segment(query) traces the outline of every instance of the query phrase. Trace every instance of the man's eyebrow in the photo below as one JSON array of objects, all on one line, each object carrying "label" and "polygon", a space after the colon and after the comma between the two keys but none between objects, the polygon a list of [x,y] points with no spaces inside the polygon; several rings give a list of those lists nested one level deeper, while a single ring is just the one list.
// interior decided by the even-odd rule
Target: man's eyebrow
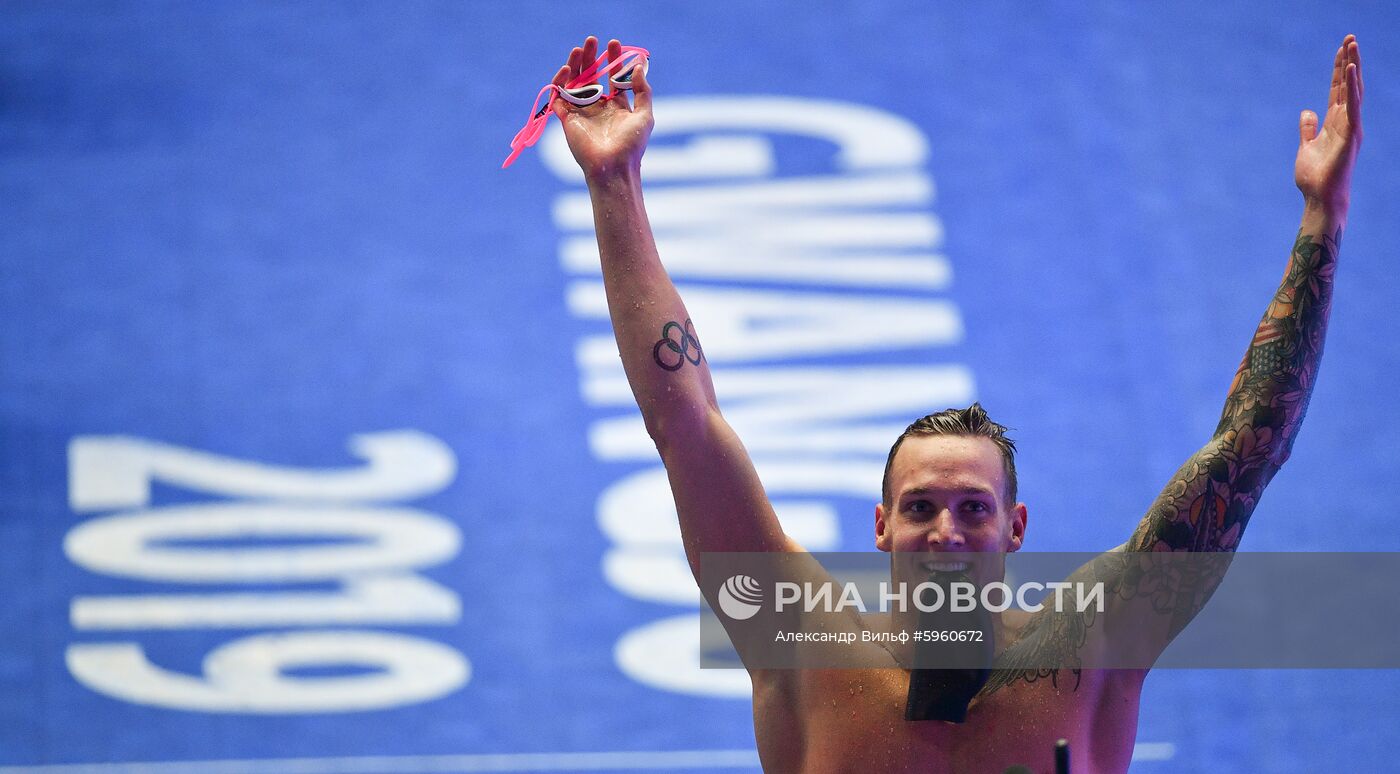
[{"label": "man's eyebrow", "polygon": [[994,496],[994,492],[989,488],[972,485],[966,486],[944,488],[940,487],[920,486],[912,487],[903,491],[900,497],[939,493],[948,493],[970,495]]}]

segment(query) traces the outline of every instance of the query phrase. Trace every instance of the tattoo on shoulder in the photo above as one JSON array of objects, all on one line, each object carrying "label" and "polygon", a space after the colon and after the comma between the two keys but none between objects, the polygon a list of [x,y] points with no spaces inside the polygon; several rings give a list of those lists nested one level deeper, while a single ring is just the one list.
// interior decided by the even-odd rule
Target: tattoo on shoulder
[{"label": "tattoo on shoulder", "polygon": [[[1130,552],[1105,552],[1075,573],[1071,579],[1091,585],[1102,584],[1110,598],[1146,605],[1153,614],[1167,618],[1170,637],[1176,637],[1205,605],[1223,580],[1231,559],[1231,553],[1212,553],[1189,562],[1167,561],[1152,553]],[[1089,638],[1101,618],[1092,607],[1083,611],[1057,612],[1047,608],[1036,613],[994,662],[991,676],[981,692],[985,696],[1019,681],[1031,684],[1047,679],[1055,689],[1077,691],[1083,678],[1085,648],[1093,648]]]},{"label": "tattoo on shoulder", "polygon": [[690,319],[686,319],[683,324],[676,321],[669,321],[662,326],[660,340],[653,346],[653,357],[658,366],[667,371],[678,371],[687,361],[698,367],[704,359],[704,354],[695,332],[694,325]]}]

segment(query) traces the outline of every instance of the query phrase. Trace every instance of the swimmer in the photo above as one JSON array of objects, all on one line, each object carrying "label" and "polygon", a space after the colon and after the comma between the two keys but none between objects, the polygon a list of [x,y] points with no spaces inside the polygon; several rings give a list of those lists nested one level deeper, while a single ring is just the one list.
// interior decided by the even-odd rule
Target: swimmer
[{"label": "swimmer", "polygon": [[[783,531],[744,447],[720,411],[698,332],[659,258],[643,204],[640,164],[652,127],[652,90],[645,67],[633,69],[631,102],[614,86],[608,97],[587,105],[574,105],[553,93],[551,106],[589,186],[611,320],[628,380],[669,475],[688,559],[698,578],[700,555],[709,552],[801,552],[805,550]],[[755,732],[760,759],[768,772],[1001,772],[1018,765],[1042,772],[1055,770],[1056,741],[1068,738],[1076,772],[1125,772],[1131,760],[1145,670],[1078,670],[1073,674],[1000,670],[967,700],[961,722],[905,720],[912,672],[897,668],[751,670]],[[1316,379],[1331,300],[1333,276],[1349,203],[1350,174],[1361,139],[1362,78],[1356,38],[1347,35],[1335,56],[1326,112],[1302,112],[1294,179],[1304,199],[1302,219],[1283,275],[1228,391],[1217,430],[1172,478],[1118,552],[1234,551],[1265,486],[1289,456]],[[1017,498],[1013,444],[980,405],[919,418],[896,441],[887,461],[881,502],[874,507],[875,545],[885,552],[1012,552],[1023,546],[1028,510]],[[598,41],[590,36],[553,78],[560,90],[575,82],[598,58]],[[1155,653],[1164,649],[1179,627],[1145,621],[1156,630]],[[605,54],[611,62],[623,56],[619,42],[611,41]],[[1022,622],[1005,620],[1011,638]]]}]

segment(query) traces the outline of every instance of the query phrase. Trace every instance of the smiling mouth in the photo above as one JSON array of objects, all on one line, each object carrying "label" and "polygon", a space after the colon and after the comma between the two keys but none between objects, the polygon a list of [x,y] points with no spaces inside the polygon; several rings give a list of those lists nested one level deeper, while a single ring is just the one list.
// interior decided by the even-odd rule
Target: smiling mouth
[{"label": "smiling mouth", "polygon": [[919,567],[928,572],[966,572],[971,566],[970,562],[964,561],[925,561],[919,563]]}]

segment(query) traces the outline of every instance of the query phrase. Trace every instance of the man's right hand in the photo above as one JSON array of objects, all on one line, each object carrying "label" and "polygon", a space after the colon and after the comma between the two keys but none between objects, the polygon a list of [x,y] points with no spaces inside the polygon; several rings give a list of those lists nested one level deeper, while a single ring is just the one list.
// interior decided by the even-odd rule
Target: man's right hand
[{"label": "man's right hand", "polygon": [[[632,106],[623,92],[609,85],[610,93],[598,102],[587,106],[576,106],[555,95],[551,108],[560,117],[568,144],[576,160],[590,179],[637,172],[653,125],[650,87],[642,66],[633,68],[632,80],[634,97]],[[597,58],[598,40],[590,35],[582,46],[571,51],[567,64],[556,73],[552,82],[562,88],[591,66]],[[621,44],[615,39],[609,42],[607,49],[608,60],[612,62],[621,56]]]},{"label": "man's right hand", "polygon": [[1349,202],[1351,172],[1362,139],[1361,110],[1364,88],[1360,67],[1359,47],[1354,35],[1347,35],[1335,56],[1327,108],[1320,130],[1318,115],[1310,110],[1303,111],[1300,120],[1300,143],[1295,164],[1295,181],[1310,207],[1344,219]]}]

